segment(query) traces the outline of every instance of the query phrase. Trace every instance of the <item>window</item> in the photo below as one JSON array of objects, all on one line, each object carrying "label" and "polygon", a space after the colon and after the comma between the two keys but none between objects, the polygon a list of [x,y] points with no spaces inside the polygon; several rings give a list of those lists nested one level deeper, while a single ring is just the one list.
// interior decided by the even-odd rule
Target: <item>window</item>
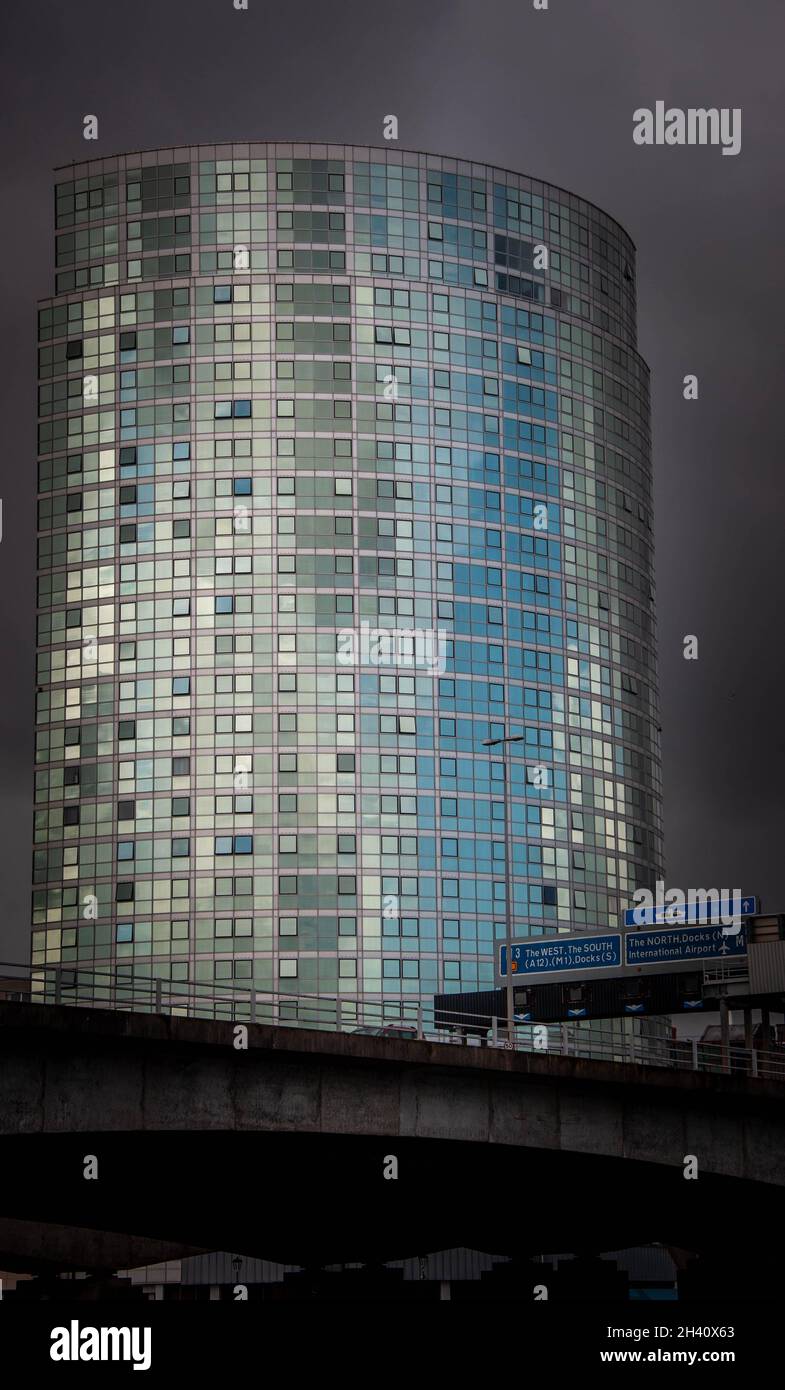
[{"label": "window", "polygon": [[239,835],[235,836],[221,836],[215,837],[214,846],[214,851],[217,856],[222,856],[236,854],[251,854],[253,850],[253,837],[246,835]]},{"label": "window", "polygon": [[214,406],[214,419],[238,418],[249,418],[252,414],[251,400],[246,399],[240,399],[229,401],[215,401]]}]

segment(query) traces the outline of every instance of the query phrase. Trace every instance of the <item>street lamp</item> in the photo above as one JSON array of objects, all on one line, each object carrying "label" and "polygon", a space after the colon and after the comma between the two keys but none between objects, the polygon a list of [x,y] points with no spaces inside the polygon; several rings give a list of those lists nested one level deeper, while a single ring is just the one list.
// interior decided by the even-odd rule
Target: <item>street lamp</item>
[{"label": "street lamp", "polygon": [[509,745],[516,742],[525,741],[525,735],[511,736],[507,735],[499,738],[483,740],[483,746],[489,747],[502,746],[504,758],[505,858],[505,928],[507,961],[506,980],[506,1003],[508,1042],[511,1047],[514,1041],[514,1003],[512,969],[513,915],[512,904],[512,847]]}]

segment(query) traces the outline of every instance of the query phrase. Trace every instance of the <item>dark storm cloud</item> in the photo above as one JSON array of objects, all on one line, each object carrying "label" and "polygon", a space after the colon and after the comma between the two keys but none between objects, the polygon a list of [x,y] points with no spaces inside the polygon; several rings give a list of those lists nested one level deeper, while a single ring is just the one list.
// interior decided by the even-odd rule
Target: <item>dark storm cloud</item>
[{"label": "dark storm cloud", "polygon": [[[235,12],[230,0],[134,0],[134,4],[40,0],[8,9],[3,17],[2,224],[4,331],[2,338],[4,538],[0,547],[0,624],[4,655],[0,758],[3,906],[1,955],[20,956],[28,935],[33,705],[35,414],[35,300],[52,292],[52,165],[120,151],[224,139],[298,138],[379,143],[384,114],[399,116],[401,145],[486,161],[541,177],[591,199],[622,222],[638,244],[639,346],[653,371],[657,563],[668,880],[678,886],[727,884],[762,892],[769,908],[785,907],[781,796],[785,759],[782,731],[782,379],[783,49],[785,9],[775,0],[551,0],[548,12],[535,12],[529,0],[399,0],[390,6],[303,0],[282,6],[250,0],[248,13]],[[659,100],[680,107],[742,107],[742,153],[725,159],[718,148],[639,147],[632,140],[632,113]],[[701,378],[698,403],[683,402],[681,378],[692,371]],[[81,138],[83,115],[99,116],[100,141],[88,145]],[[682,660],[682,637],[698,635],[700,660]]]}]

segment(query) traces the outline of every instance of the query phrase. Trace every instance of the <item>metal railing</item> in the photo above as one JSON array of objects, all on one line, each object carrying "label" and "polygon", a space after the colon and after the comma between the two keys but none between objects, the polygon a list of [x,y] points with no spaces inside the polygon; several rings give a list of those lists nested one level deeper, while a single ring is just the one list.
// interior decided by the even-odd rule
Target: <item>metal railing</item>
[{"label": "metal railing", "polygon": [[116,967],[81,967],[76,965],[24,965],[0,962],[0,999],[107,1009],[114,1011],[159,1014],[196,1019],[317,1029],[391,1038],[426,1040],[446,1045],[481,1046],[618,1063],[738,1075],[785,1082],[785,1047],[754,1048],[645,1034],[640,1028],[642,1020],[592,1021],[550,1024],[516,1024],[513,1037],[508,1037],[505,1018],[435,1009],[432,998],[390,1002],[263,991],[249,986],[173,982],[148,975],[118,973]]},{"label": "metal railing", "polygon": [[747,961],[723,960],[709,966],[705,966],[703,972],[703,984],[730,983],[743,983],[749,980],[749,966]]}]

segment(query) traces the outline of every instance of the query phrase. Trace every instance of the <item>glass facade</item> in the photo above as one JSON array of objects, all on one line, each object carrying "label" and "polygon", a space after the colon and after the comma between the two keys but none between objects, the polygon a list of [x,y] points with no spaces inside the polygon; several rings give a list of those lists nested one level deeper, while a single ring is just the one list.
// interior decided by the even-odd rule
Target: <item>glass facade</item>
[{"label": "glass facade", "polygon": [[[171,149],[93,160],[57,173],[55,295],[40,304],[38,668],[32,961],[185,984],[254,986],[261,1000],[283,993],[386,1001],[391,1017],[407,1000],[493,985],[493,950],[505,933],[505,820],[509,803],[515,937],[616,925],[634,890],[662,875],[660,783],[655,655],[648,372],[635,347],[635,248],[617,223],[583,199],[502,169],[391,148],[261,143]],[[482,744],[511,734],[509,790],[500,751]]]}]

